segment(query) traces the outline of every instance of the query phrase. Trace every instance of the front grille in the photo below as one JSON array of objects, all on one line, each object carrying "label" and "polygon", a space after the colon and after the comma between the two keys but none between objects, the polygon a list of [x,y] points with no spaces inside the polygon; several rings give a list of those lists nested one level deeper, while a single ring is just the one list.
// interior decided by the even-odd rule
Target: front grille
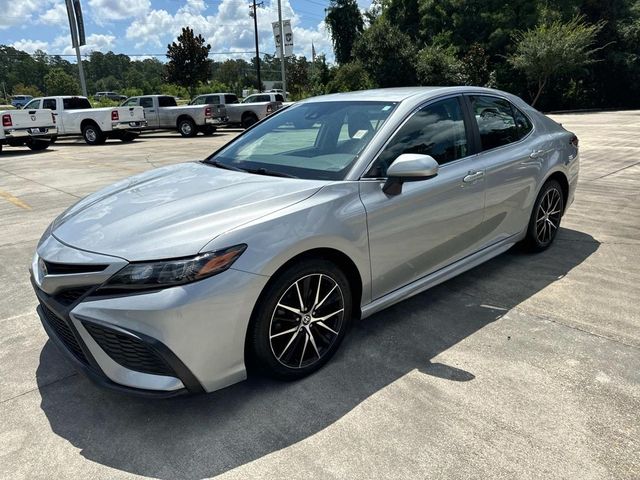
[{"label": "front grille", "polygon": [[47,270],[47,274],[63,275],[66,274],[73,274],[92,273],[104,271],[109,266],[102,264],[66,264],[51,262],[43,260]]},{"label": "front grille", "polygon": [[74,355],[80,361],[88,365],[88,361],[84,353],[73,332],[67,322],[67,321],[60,318],[43,303],[41,303],[41,306],[46,318],[47,323],[51,326],[59,338],[64,344]]},{"label": "front grille", "polygon": [[132,370],[150,374],[176,376],[175,372],[171,369],[157,353],[141,340],[106,327],[88,322],[83,322],[84,326],[101,348],[115,361],[124,367]]},{"label": "front grille", "polygon": [[52,297],[52,298],[60,303],[65,306],[69,306],[75,302],[93,287],[78,287],[76,288],[71,288],[63,290]]}]

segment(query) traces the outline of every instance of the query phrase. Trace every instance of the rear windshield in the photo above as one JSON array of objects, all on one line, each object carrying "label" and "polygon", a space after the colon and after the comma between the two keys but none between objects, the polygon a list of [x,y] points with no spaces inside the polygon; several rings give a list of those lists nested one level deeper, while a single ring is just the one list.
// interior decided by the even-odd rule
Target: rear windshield
[{"label": "rear windshield", "polygon": [[69,98],[63,98],[63,106],[64,110],[70,110],[85,109],[92,108],[90,103],[88,99],[80,97],[73,97]]}]

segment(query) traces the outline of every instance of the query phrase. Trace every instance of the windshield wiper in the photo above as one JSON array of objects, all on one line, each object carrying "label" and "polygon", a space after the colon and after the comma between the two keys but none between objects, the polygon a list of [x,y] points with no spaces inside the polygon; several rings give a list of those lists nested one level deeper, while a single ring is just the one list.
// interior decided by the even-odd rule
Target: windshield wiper
[{"label": "windshield wiper", "polygon": [[248,170],[233,166],[222,163],[216,160],[209,160],[203,163],[205,163],[223,169],[224,169],[241,172],[247,172]]},{"label": "windshield wiper", "polygon": [[262,167],[261,168],[251,169],[245,169],[244,171],[251,173],[270,176],[290,178],[299,178],[297,176],[285,173],[266,169]]}]

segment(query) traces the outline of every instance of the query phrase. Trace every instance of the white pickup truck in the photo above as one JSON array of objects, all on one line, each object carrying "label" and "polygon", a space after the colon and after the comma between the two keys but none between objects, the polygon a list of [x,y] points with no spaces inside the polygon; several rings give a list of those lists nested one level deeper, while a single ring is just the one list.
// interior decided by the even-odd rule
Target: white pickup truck
[{"label": "white pickup truck", "polygon": [[0,111],[0,116],[2,123],[2,127],[0,130],[0,153],[4,145],[15,146],[20,146],[25,145],[32,150],[45,150],[49,145],[53,136],[57,133],[55,118],[51,111],[40,109],[26,109]]},{"label": "white pickup truck", "polygon": [[[243,128],[247,128],[262,119],[276,111],[283,106],[283,102],[275,97],[282,99],[282,95],[259,94],[251,95],[240,104],[236,95],[232,93],[210,93],[197,96],[191,101],[190,105],[199,105],[222,104],[225,106],[228,117],[228,123],[231,125],[242,125]],[[246,101],[247,99],[255,97],[255,101]]]},{"label": "white pickup truck", "polygon": [[145,95],[147,96],[132,97],[123,102],[121,106],[136,107],[143,107],[148,124],[145,130],[176,130],[184,137],[194,137],[199,131],[205,135],[210,135],[214,133],[217,127],[226,124],[228,120],[225,106],[220,104],[210,105],[184,105],[178,106],[175,97],[164,95]]},{"label": "white pickup truck", "polygon": [[28,109],[39,108],[51,110],[57,118],[58,136],[82,135],[86,143],[92,145],[102,144],[109,138],[119,139],[125,142],[134,140],[146,124],[143,108],[137,107],[126,108],[122,107],[92,108],[90,102],[86,97],[72,96],[38,97],[30,101],[24,108]]}]

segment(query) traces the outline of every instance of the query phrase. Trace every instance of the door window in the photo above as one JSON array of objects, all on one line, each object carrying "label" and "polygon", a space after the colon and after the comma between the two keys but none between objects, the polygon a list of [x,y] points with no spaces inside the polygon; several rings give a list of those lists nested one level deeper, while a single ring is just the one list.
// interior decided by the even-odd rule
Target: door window
[{"label": "door window", "polygon": [[153,108],[153,99],[150,97],[144,97],[140,98],[140,106],[142,106],[144,108]]},{"label": "door window", "polygon": [[238,99],[236,95],[228,94],[227,94],[223,97],[225,97],[225,102],[223,103],[230,104],[234,104],[238,103]]},{"label": "door window", "polygon": [[33,100],[27,104],[24,108],[25,110],[28,109],[36,109],[40,108],[40,101],[42,100],[36,99],[38,100]]},{"label": "door window", "polygon": [[175,98],[170,96],[162,96],[158,98],[158,103],[160,107],[167,107],[176,106],[177,104]]},{"label": "door window", "polygon": [[137,106],[138,104],[138,98],[130,98],[121,105],[125,107],[130,107]]},{"label": "door window", "polygon": [[56,100],[54,99],[44,99],[43,102],[43,107],[41,108],[45,109],[56,110]]},{"label": "door window", "polygon": [[482,150],[484,151],[503,146],[516,141],[523,137],[518,131],[511,104],[506,100],[495,97],[487,96],[470,96],[473,113],[477,123],[481,140]]},{"label": "door window", "polygon": [[465,157],[470,153],[463,113],[459,98],[450,98],[426,106],[413,115],[398,131],[376,161],[374,166],[366,176],[371,177],[384,177],[388,168],[399,155],[406,153],[413,153],[430,155],[441,165]]},{"label": "door window", "polygon": [[518,140],[525,137],[533,128],[532,124],[528,117],[518,109],[512,105],[516,125]]}]

